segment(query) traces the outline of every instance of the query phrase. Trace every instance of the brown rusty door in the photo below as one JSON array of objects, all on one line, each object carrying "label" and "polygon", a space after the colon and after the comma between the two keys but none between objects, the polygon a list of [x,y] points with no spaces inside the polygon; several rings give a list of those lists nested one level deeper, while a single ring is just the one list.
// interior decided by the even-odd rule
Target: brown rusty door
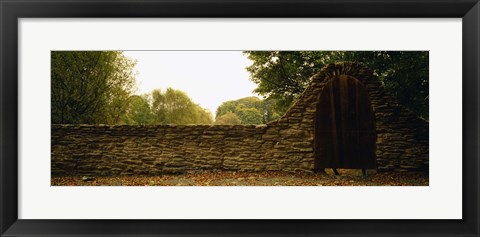
[{"label": "brown rusty door", "polygon": [[374,115],[368,94],[365,87],[356,79],[350,76],[342,75],[326,83],[316,107],[315,130],[315,170],[326,168],[367,169],[376,169],[375,147],[376,137]]}]

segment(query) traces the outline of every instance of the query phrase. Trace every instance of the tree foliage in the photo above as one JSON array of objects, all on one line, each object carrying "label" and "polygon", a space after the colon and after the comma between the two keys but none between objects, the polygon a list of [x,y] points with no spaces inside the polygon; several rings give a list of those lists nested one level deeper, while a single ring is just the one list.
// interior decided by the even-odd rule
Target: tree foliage
[{"label": "tree foliage", "polygon": [[51,56],[51,116],[52,123],[89,124],[115,124],[124,123],[124,116],[129,104],[129,99],[135,90],[135,76],[133,70],[135,62],[124,56],[121,52],[113,51],[52,51]]},{"label": "tree foliage", "polygon": [[241,120],[238,118],[239,117],[232,112],[230,111],[216,118],[214,124],[219,125],[237,125],[241,124]]},{"label": "tree foliage", "polygon": [[153,123],[158,124],[213,124],[213,119],[211,113],[197,104],[195,104],[185,92],[171,88],[168,88],[164,91],[156,89],[151,94],[152,105]]},{"label": "tree foliage", "polygon": [[223,116],[228,115],[230,116],[235,115],[239,119],[241,124],[260,124],[269,122],[280,117],[278,113],[274,110],[275,100],[262,100],[257,97],[246,97],[237,100],[233,100],[224,102],[217,108],[216,115],[216,121],[220,119],[223,124],[224,120]]},{"label": "tree foliage", "polygon": [[144,95],[140,96],[138,95],[134,95],[130,97],[130,98],[128,110],[126,112],[126,123],[129,124],[153,124],[154,120],[154,117],[151,108],[148,95]]},{"label": "tree foliage", "polygon": [[365,64],[374,71],[389,92],[396,96],[400,103],[428,120],[428,107],[429,55],[427,51],[304,51],[247,51],[243,53],[254,63],[246,69],[250,72],[250,79],[257,84],[255,92],[269,100],[276,100],[275,108],[281,114],[285,113],[292,103],[304,90],[308,84],[309,78],[327,64],[339,61],[357,61]]},{"label": "tree foliage", "polygon": [[156,89],[150,93],[142,95],[134,95],[129,98],[129,106],[126,112],[125,118],[126,124],[142,124],[147,125],[164,124],[212,124],[213,122],[212,114],[207,110],[194,103],[186,93],[172,88],[167,88],[166,90]]},{"label": "tree foliage", "polygon": [[237,110],[236,113],[241,120],[243,124],[262,124],[263,122],[263,116],[259,111],[258,109],[254,108],[241,108]]},{"label": "tree foliage", "polygon": [[184,92],[170,88],[164,91],[154,90],[151,94],[141,95],[134,95],[135,89],[135,78],[134,67],[136,62],[124,56],[122,52],[116,51],[52,51],[51,56],[51,111],[52,123],[57,124],[212,124],[213,120],[211,113],[193,102]]}]

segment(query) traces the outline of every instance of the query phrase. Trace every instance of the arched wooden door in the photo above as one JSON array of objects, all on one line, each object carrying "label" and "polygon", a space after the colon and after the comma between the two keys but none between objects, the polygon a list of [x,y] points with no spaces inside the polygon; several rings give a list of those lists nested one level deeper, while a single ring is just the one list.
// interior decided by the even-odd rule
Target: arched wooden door
[{"label": "arched wooden door", "polygon": [[316,107],[315,130],[315,169],[320,170],[324,168],[368,169],[376,169],[375,146],[376,141],[375,120],[373,111],[367,91],[361,82],[353,77],[345,75],[340,75],[326,83]]}]

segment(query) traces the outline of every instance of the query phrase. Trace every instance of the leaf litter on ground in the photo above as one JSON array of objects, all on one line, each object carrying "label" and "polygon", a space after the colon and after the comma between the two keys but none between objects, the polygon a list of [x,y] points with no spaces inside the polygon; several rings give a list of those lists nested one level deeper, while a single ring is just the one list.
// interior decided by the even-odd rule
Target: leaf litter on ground
[{"label": "leaf litter on ground", "polygon": [[129,175],[131,176],[72,176],[52,177],[51,182],[52,186],[429,186],[428,173],[420,172],[380,172],[368,175],[364,177],[355,170],[342,170],[340,176],[336,176],[329,172],[327,174],[309,173],[293,173],[276,171],[264,172],[243,172],[221,171],[207,171],[192,173],[151,176]]}]

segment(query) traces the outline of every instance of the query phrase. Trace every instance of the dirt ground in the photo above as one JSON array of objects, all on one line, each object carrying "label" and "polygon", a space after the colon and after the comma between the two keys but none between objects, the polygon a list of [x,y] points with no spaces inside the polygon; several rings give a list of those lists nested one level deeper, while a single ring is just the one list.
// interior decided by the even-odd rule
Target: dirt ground
[{"label": "dirt ground", "polygon": [[327,174],[301,173],[273,172],[233,172],[229,171],[203,172],[187,174],[178,174],[155,176],[128,176],[106,177],[73,176],[61,177],[52,177],[51,186],[429,186],[429,178],[428,173],[412,172],[369,172],[366,177],[363,177],[360,170],[339,170],[341,176],[336,176],[330,170],[326,170]]}]

